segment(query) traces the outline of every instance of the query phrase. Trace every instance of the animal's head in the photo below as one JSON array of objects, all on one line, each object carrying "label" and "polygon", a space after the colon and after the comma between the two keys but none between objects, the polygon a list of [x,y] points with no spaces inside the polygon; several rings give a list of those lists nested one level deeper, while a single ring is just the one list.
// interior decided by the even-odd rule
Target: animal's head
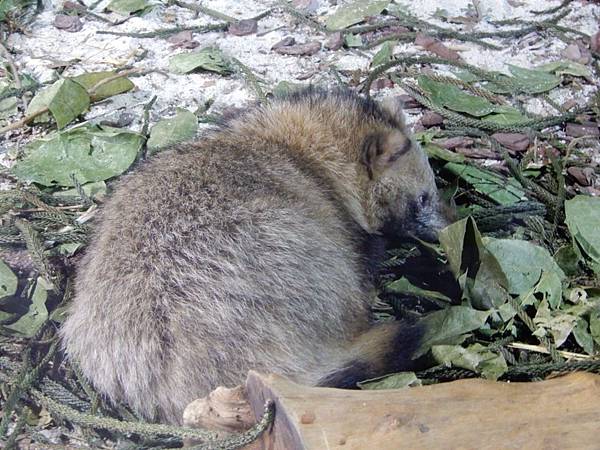
[{"label": "animal's head", "polygon": [[434,180],[434,175],[424,152],[414,140],[406,127],[400,105],[393,103],[379,105],[371,99],[364,99],[347,90],[326,91],[309,87],[278,99],[270,105],[235,122],[235,126],[244,130],[240,135],[255,135],[278,145],[284,145],[301,156],[297,161],[306,165],[306,169],[326,178],[355,221],[369,233],[382,233],[392,237],[412,235],[429,240],[435,239],[437,231],[449,223],[448,216],[440,200]]},{"label": "animal's head", "polygon": [[367,134],[363,141],[361,162],[368,178],[364,185],[367,201],[365,214],[372,230],[393,237],[413,235],[425,240],[435,240],[438,231],[450,223],[452,211],[441,200],[434,178],[434,174],[425,153],[406,128],[403,114],[399,105],[392,103],[384,103],[381,107],[381,119],[377,121],[371,132]]}]

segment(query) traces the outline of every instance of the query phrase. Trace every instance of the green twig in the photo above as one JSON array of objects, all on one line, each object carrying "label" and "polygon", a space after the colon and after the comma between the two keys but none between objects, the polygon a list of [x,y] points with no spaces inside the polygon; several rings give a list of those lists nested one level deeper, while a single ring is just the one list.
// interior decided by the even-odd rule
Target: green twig
[{"label": "green twig", "polygon": [[74,424],[86,427],[96,428],[119,433],[134,433],[145,437],[172,436],[202,440],[205,446],[199,448],[207,448],[207,444],[212,448],[235,449],[252,442],[266,430],[272,422],[274,417],[274,407],[271,401],[266,403],[264,414],[260,421],[247,432],[221,440],[218,432],[159,424],[153,424],[141,422],[128,422],[106,417],[97,416],[81,412],[58,402],[33,388],[31,392],[34,397],[53,414]]},{"label": "green twig", "polygon": [[96,31],[97,34],[104,34],[120,36],[125,36],[139,38],[167,37],[183,31],[192,31],[198,33],[204,33],[214,31],[222,31],[226,30],[229,24],[227,23],[218,23],[216,24],[212,24],[199,26],[167,28],[148,32],[127,32],[105,31]]},{"label": "green twig", "polygon": [[33,228],[29,222],[21,219],[15,219],[15,226],[18,228],[25,243],[30,256],[35,266],[45,280],[52,286],[52,290],[57,293],[58,291],[57,281],[57,276],[55,272],[44,254],[44,247],[39,233]]},{"label": "green twig", "polygon": [[424,106],[441,115],[450,121],[453,125],[471,127],[494,132],[504,131],[511,132],[521,132],[525,129],[541,129],[560,124],[572,119],[581,112],[569,112],[561,115],[525,121],[509,125],[505,125],[497,123],[468,117],[435,104],[422,94],[417,87],[403,82],[396,77],[392,76],[395,82],[416,100]]},{"label": "green twig", "polygon": [[531,13],[536,15],[553,14],[557,12],[561,9],[565,7],[570,5],[570,3],[574,0],[563,0],[560,5],[543,10],[539,10],[535,11],[535,10],[530,11]]},{"label": "green twig", "polygon": [[[54,355],[59,341],[55,340],[48,350],[46,354],[37,366],[31,369],[31,356],[32,348],[30,344],[24,354],[24,364],[20,373],[15,377],[14,384],[6,399],[3,408],[2,420],[0,422],[0,436],[6,435],[11,414],[15,407],[22,393],[28,391],[33,384],[39,377],[42,370]],[[44,324],[35,336],[39,336],[46,326]],[[31,342],[36,341],[34,336]]]},{"label": "green twig", "polygon": [[155,94],[145,106],[144,104],[143,113],[143,125],[140,134],[143,136],[148,136],[149,124],[149,120],[150,112],[153,106],[157,99],[157,97]]},{"label": "green twig", "polygon": [[245,65],[235,57],[232,57],[231,60],[237,69],[238,73],[241,73],[248,84],[252,87],[256,94],[261,104],[265,104],[269,102],[265,94],[260,85],[259,80],[254,74],[250,68]]},{"label": "green twig", "polygon": [[83,187],[79,181],[74,173],[71,173],[70,176],[69,176],[81,200],[82,204],[86,207],[91,206],[93,203],[92,199],[88,196]]},{"label": "green twig", "polygon": [[220,12],[204,6],[200,4],[192,4],[188,3],[178,0],[173,0],[170,2],[180,7],[184,8],[200,13],[205,14],[215,19],[224,21],[228,23],[232,23],[237,22],[237,19]]},{"label": "green twig", "polygon": [[323,33],[330,33],[333,31],[340,31],[338,30],[329,30],[324,26],[292,7],[283,2],[278,2],[277,6],[303,23],[317,31]]}]

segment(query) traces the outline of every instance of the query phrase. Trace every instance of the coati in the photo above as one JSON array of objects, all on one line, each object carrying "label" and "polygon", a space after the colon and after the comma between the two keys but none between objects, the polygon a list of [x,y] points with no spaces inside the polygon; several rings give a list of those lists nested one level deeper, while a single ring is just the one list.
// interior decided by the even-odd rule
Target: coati
[{"label": "coati", "polygon": [[399,322],[373,326],[370,313],[373,285],[368,268],[386,235],[415,234],[429,239],[447,223],[427,157],[408,132],[399,108],[387,108],[345,91],[326,92],[309,89],[238,114],[198,141],[181,144],[162,152],[116,183],[115,190],[100,212],[92,239],[77,271],[75,296],[60,332],[66,352],[100,392],[113,402],[126,402],[146,418],[179,424],[184,406],[219,385],[240,385],[250,369],[279,373],[307,385],[352,386],[359,380],[409,368],[419,329]]}]

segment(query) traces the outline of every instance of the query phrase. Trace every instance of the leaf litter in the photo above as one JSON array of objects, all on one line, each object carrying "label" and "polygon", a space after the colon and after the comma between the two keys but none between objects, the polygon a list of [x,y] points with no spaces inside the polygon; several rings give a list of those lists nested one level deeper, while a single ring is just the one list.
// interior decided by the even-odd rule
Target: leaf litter
[{"label": "leaf litter", "polygon": [[[599,372],[598,353],[600,346],[600,262],[598,184],[599,145],[588,137],[598,135],[598,26],[590,19],[599,7],[588,3],[575,15],[566,3],[543,25],[524,35],[517,32],[540,18],[530,12],[546,6],[542,0],[498,8],[496,2],[480,2],[475,14],[469,2],[353,0],[334,7],[321,0],[265,14],[272,5],[257,1],[214,0],[207,15],[179,5],[132,0],[112,0],[73,9],[79,20],[59,18],[62,11],[47,8],[29,25],[40,34],[11,33],[7,42],[13,49],[31,49],[16,54],[20,83],[7,71],[0,74],[0,127],[10,127],[1,134],[7,181],[0,203],[7,220],[0,229],[0,241],[10,248],[26,248],[34,264],[27,272],[3,263],[0,267],[0,325],[4,342],[16,348],[32,348],[30,343],[52,341],[52,323],[60,323],[69,290],[69,262],[85,247],[87,224],[112,182],[143,158],[170,145],[197,136],[220,112],[310,84],[329,86],[340,84],[363,90],[373,75],[384,79],[374,97],[395,96],[410,104],[406,120],[420,131],[416,137],[431,158],[443,196],[456,205],[459,220],[440,233],[440,244],[403,243],[383,265],[379,298],[384,306],[374,311],[380,319],[420,317],[426,331],[418,354],[429,362],[430,369],[362,382],[362,389],[398,388],[475,376],[501,380],[536,379],[553,371],[566,372],[580,367],[560,355],[572,355],[590,363],[586,369]],[[87,388],[73,381],[69,386],[91,406],[97,400]],[[71,368],[63,364],[54,383],[77,378]],[[110,127],[126,111],[135,118],[124,128]],[[17,366],[2,358],[0,371],[13,376]],[[16,18],[0,8],[0,21],[10,26]],[[29,355],[31,365],[43,362],[44,352]],[[48,424],[48,415],[40,413],[38,424]],[[132,67],[140,71],[130,78],[123,74]],[[124,416],[103,404],[113,417]],[[16,415],[25,414],[19,405],[13,405]],[[15,177],[25,189],[14,189]]]}]

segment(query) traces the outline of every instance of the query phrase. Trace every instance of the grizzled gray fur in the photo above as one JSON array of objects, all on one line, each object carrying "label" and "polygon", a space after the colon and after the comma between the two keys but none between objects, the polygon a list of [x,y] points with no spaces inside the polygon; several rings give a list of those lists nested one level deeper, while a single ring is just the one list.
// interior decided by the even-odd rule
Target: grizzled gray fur
[{"label": "grizzled gray fur", "polygon": [[411,338],[399,323],[373,326],[369,310],[374,288],[367,273],[365,237],[401,233],[432,237],[446,222],[427,157],[405,129],[401,113],[345,92],[327,93],[309,90],[242,113],[199,140],[164,151],[116,183],[114,192],[101,210],[91,242],[78,269],[75,297],[61,332],[66,353],[108,400],[126,403],[148,418],[179,424],[184,406],[219,385],[240,385],[250,369],[282,374],[302,383],[349,386],[359,379],[401,369],[410,362]]}]

